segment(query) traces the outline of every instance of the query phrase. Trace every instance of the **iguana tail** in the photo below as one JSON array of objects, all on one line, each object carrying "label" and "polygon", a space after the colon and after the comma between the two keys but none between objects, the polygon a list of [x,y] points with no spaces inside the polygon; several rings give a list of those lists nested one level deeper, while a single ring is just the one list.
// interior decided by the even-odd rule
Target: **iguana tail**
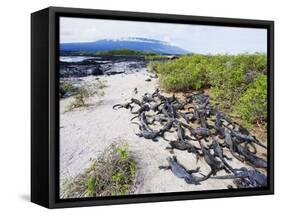
[{"label": "iguana tail", "polygon": [[265,149],[267,149],[267,146],[263,145],[261,142],[256,139],[256,142],[254,142],[255,144],[260,146],[261,147]]},{"label": "iguana tail", "polygon": [[197,181],[199,182],[207,180],[209,177],[210,179],[211,174],[212,176],[212,171],[210,172],[206,175],[205,175],[201,173],[200,173],[203,177],[202,178],[198,178]]},{"label": "iguana tail", "polygon": [[232,175],[227,175],[223,176],[214,176],[209,178],[216,179],[229,179],[240,178],[238,176]]}]

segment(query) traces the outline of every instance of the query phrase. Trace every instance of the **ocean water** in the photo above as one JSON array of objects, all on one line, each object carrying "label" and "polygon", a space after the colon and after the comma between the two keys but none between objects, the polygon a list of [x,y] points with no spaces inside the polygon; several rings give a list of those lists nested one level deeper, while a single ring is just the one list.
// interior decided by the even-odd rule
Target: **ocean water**
[{"label": "ocean water", "polygon": [[65,62],[81,62],[88,59],[101,59],[101,57],[85,56],[60,56],[60,61]]}]

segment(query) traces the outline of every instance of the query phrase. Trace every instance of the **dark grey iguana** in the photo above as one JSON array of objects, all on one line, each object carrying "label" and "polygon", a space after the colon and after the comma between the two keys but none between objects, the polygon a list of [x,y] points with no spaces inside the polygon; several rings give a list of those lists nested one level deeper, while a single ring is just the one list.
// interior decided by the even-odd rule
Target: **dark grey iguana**
[{"label": "dark grey iguana", "polygon": [[239,169],[236,169],[236,174],[232,175],[220,176],[211,177],[211,178],[216,179],[244,179],[248,180],[249,186],[252,187],[266,187],[267,185],[267,176],[266,176],[258,171],[256,170],[248,170],[247,168],[243,167]]},{"label": "dark grey iguana", "polygon": [[133,107],[132,107],[130,102],[122,104],[117,104],[113,105],[113,107],[112,108],[116,110],[117,109],[123,108],[132,110]]},{"label": "dark grey iguana", "polygon": [[186,183],[191,184],[199,185],[201,181],[207,180],[206,179],[206,177],[197,177],[192,174],[195,173],[199,172],[199,167],[196,168],[198,169],[193,170],[189,170],[187,169],[182,165],[178,162],[176,156],[172,156],[174,157],[169,157],[167,158],[169,165],[167,166],[159,166],[159,169],[171,170],[173,174],[179,178],[183,178],[184,179]]},{"label": "dark grey iguana", "polygon": [[228,173],[230,173],[226,166],[220,161],[215,158],[215,156],[210,153],[209,150],[204,147],[201,140],[199,141],[201,148],[201,149],[203,153],[205,162],[208,164],[211,169],[210,173],[213,175],[216,175],[218,171],[223,170],[224,170]]},{"label": "dark grey iguana", "polygon": [[232,158],[229,158],[225,155],[224,154],[222,149],[218,143],[217,142],[215,138],[214,137],[211,145],[211,147],[214,151],[214,156],[216,156],[220,158],[220,159],[223,163],[229,170],[235,174],[236,172],[227,162],[225,159],[226,158],[228,160],[232,160]]},{"label": "dark grey iguana", "polygon": [[254,136],[250,135],[246,135],[233,131],[232,130],[232,135],[243,141],[255,143],[257,145],[261,146],[263,148],[267,149],[267,147],[263,144]]},{"label": "dark grey iguana", "polygon": [[197,156],[202,156],[204,155],[200,152],[200,148],[197,147],[193,145],[187,141],[185,140],[186,141],[172,140],[174,141],[170,141],[169,144],[170,146],[165,148],[170,150],[177,149],[183,151],[187,151],[187,152],[195,154]]},{"label": "dark grey iguana", "polygon": [[252,153],[246,148],[239,144],[236,144],[235,147],[235,151],[241,155],[243,155],[246,161],[247,161],[254,166],[258,168],[267,168],[267,162],[261,158]]}]

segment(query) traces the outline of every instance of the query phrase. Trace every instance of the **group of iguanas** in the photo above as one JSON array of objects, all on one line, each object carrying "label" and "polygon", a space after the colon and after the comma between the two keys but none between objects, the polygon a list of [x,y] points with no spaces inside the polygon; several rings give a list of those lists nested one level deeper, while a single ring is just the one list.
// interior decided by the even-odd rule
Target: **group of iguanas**
[{"label": "group of iguanas", "polygon": [[[195,173],[199,173],[199,167],[194,170],[189,170],[180,163],[175,156],[167,158],[168,162],[168,166],[159,166],[160,169],[170,169],[174,175],[185,180],[189,184],[193,184],[197,185],[209,178],[220,179],[235,179],[233,181],[238,188],[259,187],[263,187],[267,185],[267,176],[254,168],[267,168],[267,162],[256,154],[257,152],[256,145],[266,148],[263,144],[244,127],[231,119],[225,114],[212,107],[209,102],[209,97],[203,92],[199,92],[184,96],[184,101],[179,99],[174,95],[170,97],[166,97],[161,94],[158,88],[151,94],[145,93],[140,100],[133,98],[127,103],[113,105],[114,110],[122,108],[129,109],[131,113],[135,115],[131,120],[137,119],[139,122],[132,122],[138,125],[139,131],[136,135],[156,142],[160,137],[169,142],[169,146],[165,149],[176,149],[196,155],[197,159],[202,157],[211,170],[207,175],[196,176]],[[231,158],[224,154],[227,147],[233,157],[240,161],[250,165],[255,169],[248,169],[244,167],[237,169],[233,168],[228,162]],[[168,132],[172,133],[176,131],[177,139],[173,140],[167,140],[164,134]],[[223,170],[229,175],[223,176],[216,176],[217,172]]]}]

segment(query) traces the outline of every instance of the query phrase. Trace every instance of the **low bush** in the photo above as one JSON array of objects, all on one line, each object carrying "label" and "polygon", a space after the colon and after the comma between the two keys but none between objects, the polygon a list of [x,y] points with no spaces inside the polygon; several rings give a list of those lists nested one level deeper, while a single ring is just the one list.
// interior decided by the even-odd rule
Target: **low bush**
[{"label": "low bush", "polygon": [[[257,54],[247,54],[232,55],[195,55],[183,56],[175,60],[165,62],[155,61],[151,61],[149,64],[150,69],[158,74],[161,87],[168,91],[181,91],[196,90],[204,88],[210,88],[211,99],[217,104],[218,108],[231,111],[230,112],[240,109],[238,113],[242,113],[244,121],[254,122],[261,117],[260,110],[254,112],[251,118],[247,117],[246,111],[242,109],[243,105],[241,105],[249,99],[243,94],[252,95],[254,91],[258,91],[257,89],[248,91],[248,88],[252,87],[252,83],[256,81],[257,77],[264,75],[265,77],[267,70],[267,58],[265,54],[255,53]],[[266,92],[266,85],[259,85],[259,92]],[[266,113],[266,107],[260,104],[259,109],[264,109],[263,113]],[[236,107],[239,99],[240,103]],[[248,106],[246,103],[244,107]]]},{"label": "low bush", "polygon": [[124,141],[119,141],[121,142],[111,144],[97,159],[92,161],[90,167],[80,174],[73,178],[67,180],[63,183],[62,188],[61,195],[63,198],[92,197],[104,196],[121,195],[126,195],[131,193],[133,188],[136,171],[136,167],[134,159],[130,153],[128,149],[128,144]]},{"label": "low bush", "polygon": [[61,84],[60,82],[59,90],[59,94],[61,98],[64,97],[70,96],[74,94],[76,94],[74,93],[78,90],[77,89],[75,86],[68,82],[62,82]]},{"label": "low bush", "polygon": [[163,60],[170,59],[170,57],[166,55],[153,54],[149,54],[145,56],[145,60]]},{"label": "low bush", "polygon": [[160,84],[162,87],[169,91],[184,91],[192,89],[197,90],[208,85],[206,77],[206,71],[205,64],[206,59],[199,55],[194,55],[192,56],[186,56],[172,61],[162,62],[154,62],[150,63],[151,70],[153,70],[159,74]]},{"label": "low bush", "polygon": [[86,84],[80,87],[76,94],[74,96],[74,100],[69,104],[68,109],[70,111],[76,108],[83,107],[87,106],[87,100],[89,97],[96,96],[100,97],[105,95],[103,94],[105,94],[103,90],[106,86],[106,84],[104,81],[96,80],[95,81],[90,83],[91,84]]},{"label": "low bush", "polygon": [[267,118],[267,76],[265,75],[259,75],[261,76],[257,77],[254,81],[249,87],[242,95],[239,99],[235,107],[237,112],[240,116],[242,120],[243,120],[247,123],[256,123],[263,124],[266,122]]}]

